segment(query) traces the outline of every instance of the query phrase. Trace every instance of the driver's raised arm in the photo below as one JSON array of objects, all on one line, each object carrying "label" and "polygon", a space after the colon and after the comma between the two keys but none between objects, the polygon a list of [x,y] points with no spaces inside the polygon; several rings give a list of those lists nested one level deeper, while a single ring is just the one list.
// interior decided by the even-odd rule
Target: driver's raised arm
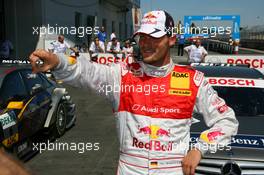
[{"label": "driver's raised arm", "polygon": [[[42,72],[51,69],[54,75],[57,80],[61,80],[66,83],[76,87],[80,87],[85,88],[89,87],[91,88],[101,95],[105,96],[109,100],[114,103],[119,96],[118,92],[114,90],[119,88],[121,76],[120,72],[122,65],[117,64],[110,66],[98,64],[90,61],[84,57],[80,56],[76,61],[76,63],[72,64],[68,61],[68,57],[63,54],[52,54],[42,50],[39,51],[36,51],[31,54],[30,59],[32,66],[34,72]],[[44,63],[40,68],[36,64],[36,59],[41,59]]]}]

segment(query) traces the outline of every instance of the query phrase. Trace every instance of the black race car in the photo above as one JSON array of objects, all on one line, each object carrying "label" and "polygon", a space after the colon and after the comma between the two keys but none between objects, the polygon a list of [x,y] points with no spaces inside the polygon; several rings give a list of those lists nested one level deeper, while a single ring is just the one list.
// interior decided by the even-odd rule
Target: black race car
[{"label": "black race car", "polygon": [[[210,175],[215,174],[236,175],[245,174],[249,175],[264,174],[264,75],[257,70],[243,66],[237,66],[221,64],[194,64],[195,69],[203,72],[208,81],[225,101],[234,110],[239,123],[238,134],[231,139],[231,149],[227,149],[223,151],[218,151],[215,153],[209,153],[204,156],[196,170],[196,174],[206,174]],[[191,128],[191,142],[195,143],[201,132],[207,128],[201,116],[198,115],[194,116],[194,122]]]},{"label": "black race car", "polygon": [[76,119],[75,116],[75,106],[65,88],[61,87],[41,73],[33,74],[31,68],[26,65],[6,65],[0,65],[0,142],[2,146],[16,154],[20,158],[27,155],[30,152],[32,152],[32,143],[34,139],[44,132],[45,133],[53,138],[61,137],[65,133],[66,129],[74,125]]}]

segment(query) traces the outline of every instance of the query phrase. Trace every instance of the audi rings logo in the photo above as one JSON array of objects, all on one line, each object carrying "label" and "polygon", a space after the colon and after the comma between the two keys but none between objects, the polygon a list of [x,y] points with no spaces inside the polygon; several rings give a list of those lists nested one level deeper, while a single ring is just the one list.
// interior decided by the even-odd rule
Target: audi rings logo
[{"label": "audi rings logo", "polygon": [[225,163],[221,169],[221,174],[224,175],[241,175],[241,169],[238,164],[237,164],[234,162],[230,162],[232,161],[226,163],[226,165]]},{"label": "audi rings logo", "polygon": [[140,104],[134,104],[132,108],[133,111],[139,110],[141,106]]}]

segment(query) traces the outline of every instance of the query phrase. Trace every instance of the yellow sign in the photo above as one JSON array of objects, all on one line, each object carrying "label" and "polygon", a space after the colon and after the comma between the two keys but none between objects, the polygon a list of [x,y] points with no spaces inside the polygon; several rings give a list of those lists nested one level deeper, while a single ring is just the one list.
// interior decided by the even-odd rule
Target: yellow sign
[{"label": "yellow sign", "polygon": [[190,87],[190,77],[189,73],[183,72],[177,72],[173,71],[171,74],[170,86],[171,88],[182,89],[189,89]]},{"label": "yellow sign", "polygon": [[10,101],[7,107],[7,109],[22,109],[23,107],[23,102],[21,101],[12,101],[11,103]]},{"label": "yellow sign", "polygon": [[191,96],[192,92],[193,91],[187,90],[183,90],[169,89],[169,94],[172,95],[187,96]]},{"label": "yellow sign", "polygon": [[2,142],[4,146],[9,147],[13,144],[17,142],[19,138],[19,136],[17,132],[16,134],[15,134],[10,137],[6,139]]}]

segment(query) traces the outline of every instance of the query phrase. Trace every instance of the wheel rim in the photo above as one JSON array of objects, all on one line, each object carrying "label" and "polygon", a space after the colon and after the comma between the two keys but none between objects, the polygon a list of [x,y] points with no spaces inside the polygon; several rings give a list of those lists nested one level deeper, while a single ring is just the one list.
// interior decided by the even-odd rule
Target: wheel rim
[{"label": "wheel rim", "polygon": [[62,105],[61,104],[58,110],[57,117],[58,129],[61,131],[63,131],[65,127],[65,111]]}]

